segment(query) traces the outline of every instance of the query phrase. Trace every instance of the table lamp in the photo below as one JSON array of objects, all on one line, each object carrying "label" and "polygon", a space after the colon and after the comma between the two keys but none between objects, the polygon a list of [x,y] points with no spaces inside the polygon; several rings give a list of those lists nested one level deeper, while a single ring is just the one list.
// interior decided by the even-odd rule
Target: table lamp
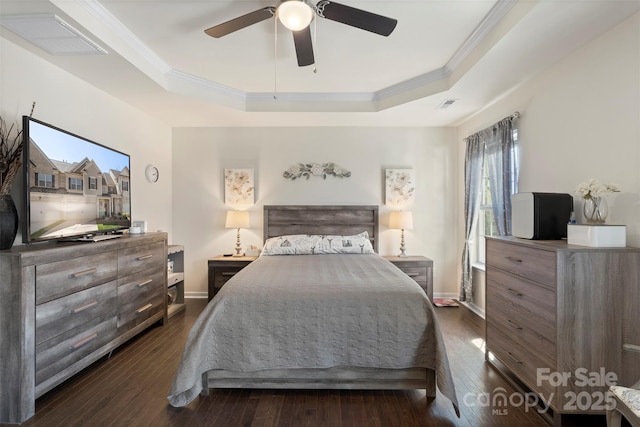
[{"label": "table lamp", "polygon": [[401,229],[401,244],[400,249],[401,253],[397,256],[402,257],[408,257],[405,253],[405,236],[404,231],[413,229],[413,221],[412,212],[406,211],[394,211],[390,213],[389,222],[389,229]]},{"label": "table lamp", "polygon": [[225,228],[233,228],[237,229],[236,248],[235,246],[236,253],[232,256],[244,256],[241,252],[240,233],[240,229],[246,229],[250,227],[249,212],[247,211],[228,211],[226,218]]}]

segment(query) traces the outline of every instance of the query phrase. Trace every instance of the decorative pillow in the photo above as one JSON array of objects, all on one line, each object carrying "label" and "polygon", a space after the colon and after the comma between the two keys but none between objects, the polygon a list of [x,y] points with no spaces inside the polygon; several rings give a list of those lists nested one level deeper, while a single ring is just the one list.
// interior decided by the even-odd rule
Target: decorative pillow
[{"label": "decorative pillow", "polygon": [[374,251],[369,238],[368,232],[365,231],[356,235],[347,236],[333,235],[326,235],[320,236],[315,250],[315,254],[369,254],[374,253]]},{"label": "decorative pillow", "polygon": [[320,239],[320,236],[314,235],[308,235],[288,235],[271,238],[266,240],[262,251],[262,255],[310,255],[314,254],[317,244]]}]

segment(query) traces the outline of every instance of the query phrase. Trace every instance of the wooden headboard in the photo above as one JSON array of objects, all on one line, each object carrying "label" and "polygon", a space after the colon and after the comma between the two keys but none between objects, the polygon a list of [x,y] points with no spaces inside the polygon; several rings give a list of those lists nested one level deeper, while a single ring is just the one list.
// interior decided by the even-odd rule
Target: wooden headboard
[{"label": "wooden headboard", "polygon": [[368,205],[345,205],[341,206],[329,205],[265,205],[264,210],[264,227],[263,236],[265,241],[269,238],[292,234],[343,235],[353,235],[364,231],[368,232],[374,251],[378,253],[378,206]]}]

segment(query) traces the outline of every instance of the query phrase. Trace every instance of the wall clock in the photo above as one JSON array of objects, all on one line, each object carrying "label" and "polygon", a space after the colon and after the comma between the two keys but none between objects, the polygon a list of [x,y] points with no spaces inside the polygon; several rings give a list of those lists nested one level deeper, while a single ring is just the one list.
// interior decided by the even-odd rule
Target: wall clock
[{"label": "wall clock", "polygon": [[153,165],[148,165],[146,169],[145,173],[147,180],[151,183],[155,183],[158,181],[159,177],[159,171],[157,167]]}]

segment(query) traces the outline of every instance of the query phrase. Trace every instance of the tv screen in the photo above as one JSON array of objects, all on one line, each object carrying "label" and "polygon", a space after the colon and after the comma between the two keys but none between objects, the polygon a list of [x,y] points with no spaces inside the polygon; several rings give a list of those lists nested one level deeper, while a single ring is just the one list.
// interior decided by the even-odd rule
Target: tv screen
[{"label": "tv screen", "polygon": [[130,226],[131,216],[130,157],[126,154],[27,116],[23,116],[23,158],[25,201],[23,228],[23,243],[91,235],[108,234]]}]

